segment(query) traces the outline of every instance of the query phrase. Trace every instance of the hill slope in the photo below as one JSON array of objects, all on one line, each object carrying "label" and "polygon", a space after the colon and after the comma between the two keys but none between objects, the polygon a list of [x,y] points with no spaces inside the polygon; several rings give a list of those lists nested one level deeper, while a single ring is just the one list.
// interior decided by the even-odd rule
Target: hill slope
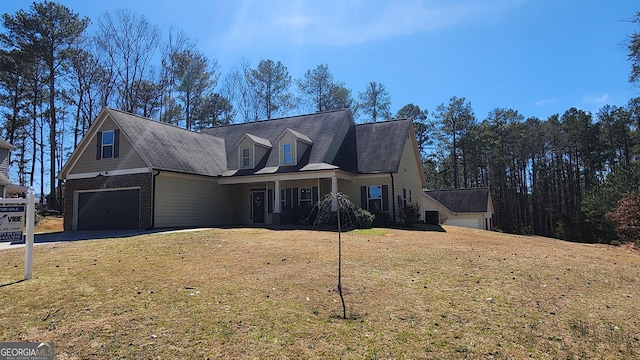
[{"label": "hill slope", "polygon": [[337,291],[337,233],[299,230],[221,229],[36,246],[33,280],[15,283],[22,275],[22,249],[0,251],[0,316],[3,320],[0,341],[55,341],[57,359],[120,358],[341,358],[345,359],[404,358],[632,358],[640,356],[640,255],[610,246],[569,243],[545,238],[517,236],[445,226],[445,232],[374,229],[343,234],[343,282],[348,319],[340,319],[342,311]]}]

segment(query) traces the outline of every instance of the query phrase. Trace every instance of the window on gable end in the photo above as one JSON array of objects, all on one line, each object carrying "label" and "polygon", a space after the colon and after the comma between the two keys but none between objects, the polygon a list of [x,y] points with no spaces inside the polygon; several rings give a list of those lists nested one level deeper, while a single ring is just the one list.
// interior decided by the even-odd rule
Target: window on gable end
[{"label": "window on gable end", "polygon": [[115,140],[114,131],[105,131],[103,132],[102,133],[102,142],[101,146],[102,150],[102,158],[113,158],[114,156],[114,150]]}]

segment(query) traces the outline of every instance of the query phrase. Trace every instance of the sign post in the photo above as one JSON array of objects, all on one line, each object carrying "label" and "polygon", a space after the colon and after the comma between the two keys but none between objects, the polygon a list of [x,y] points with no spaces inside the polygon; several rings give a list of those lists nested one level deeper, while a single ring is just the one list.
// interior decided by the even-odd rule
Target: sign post
[{"label": "sign post", "polygon": [[34,236],[35,208],[35,197],[34,190],[29,188],[26,194],[26,198],[22,198],[0,199],[0,239],[8,241],[23,241],[23,236],[22,231],[26,221],[25,251],[25,259],[24,280],[28,280],[32,278],[32,266],[33,258]]},{"label": "sign post", "polygon": [[25,262],[24,279],[28,280],[32,278],[33,250],[34,244],[35,206],[35,196],[33,188],[29,188],[26,195],[27,199],[26,229],[25,250]]}]

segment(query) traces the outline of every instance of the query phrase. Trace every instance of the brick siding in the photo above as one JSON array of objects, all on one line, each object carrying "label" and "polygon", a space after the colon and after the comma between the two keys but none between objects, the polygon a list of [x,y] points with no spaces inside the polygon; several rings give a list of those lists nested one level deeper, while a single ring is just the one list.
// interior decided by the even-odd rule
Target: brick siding
[{"label": "brick siding", "polygon": [[73,226],[74,195],[75,191],[82,190],[92,190],[113,189],[131,187],[140,187],[140,229],[152,228],[152,182],[153,177],[152,173],[145,173],[143,174],[137,174],[114,176],[101,176],[93,178],[81,179],[67,179],[65,184],[64,205],[64,231],[71,231]]}]

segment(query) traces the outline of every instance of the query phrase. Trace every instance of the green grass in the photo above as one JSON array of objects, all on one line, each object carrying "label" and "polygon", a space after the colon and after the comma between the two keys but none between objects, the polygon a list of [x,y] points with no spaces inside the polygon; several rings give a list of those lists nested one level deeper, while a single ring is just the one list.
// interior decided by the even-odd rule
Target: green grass
[{"label": "green grass", "polygon": [[378,228],[371,228],[369,229],[359,229],[353,230],[354,235],[355,234],[362,235],[370,235],[375,236],[384,235],[388,233],[388,229]]},{"label": "green grass", "polygon": [[446,233],[394,230],[355,231],[343,234],[343,282],[349,320],[340,319],[342,311],[337,290],[337,234],[329,232],[226,229],[36,246],[32,281],[16,282],[22,278],[23,249],[0,251],[0,319],[0,341],[55,341],[57,359],[262,358],[385,359],[389,358],[434,359],[576,359],[593,358],[606,359],[637,358],[640,354],[640,254],[620,248],[569,243],[536,237],[522,237],[448,227]]}]

